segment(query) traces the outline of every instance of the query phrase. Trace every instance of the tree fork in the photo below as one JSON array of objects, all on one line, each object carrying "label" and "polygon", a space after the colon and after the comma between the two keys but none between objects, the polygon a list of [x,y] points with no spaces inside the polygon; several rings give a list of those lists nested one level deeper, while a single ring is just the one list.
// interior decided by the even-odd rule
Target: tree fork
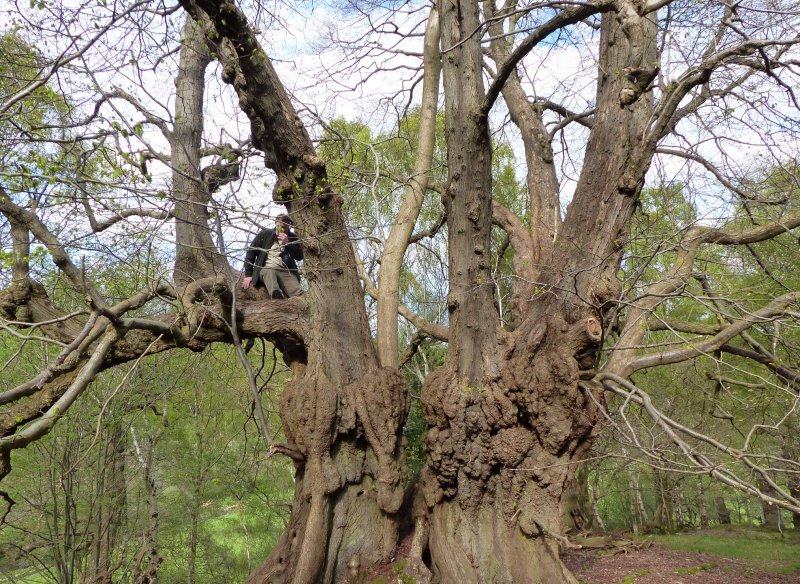
[{"label": "tree fork", "polygon": [[363,566],[392,556],[397,532],[395,515],[401,504],[400,437],[408,406],[405,385],[395,369],[380,369],[376,351],[371,341],[354,254],[341,211],[341,197],[330,188],[324,166],[272,66],[240,9],[231,1],[184,0],[182,5],[207,33],[207,38],[223,67],[223,79],[235,89],[242,108],[251,121],[253,144],[265,153],[265,164],[277,174],[272,199],[285,205],[299,231],[303,243],[308,290],[304,297],[310,316],[304,339],[307,361],[299,377],[288,383],[281,397],[281,414],[290,447],[302,455],[290,526],[266,563],[251,578],[251,582],[335,582],[348,573],[348,563],[357,554]]}]

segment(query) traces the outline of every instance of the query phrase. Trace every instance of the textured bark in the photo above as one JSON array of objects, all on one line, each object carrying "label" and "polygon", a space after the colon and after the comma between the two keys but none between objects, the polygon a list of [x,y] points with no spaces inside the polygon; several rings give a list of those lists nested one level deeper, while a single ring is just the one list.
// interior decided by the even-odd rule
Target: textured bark
[{"label": "textured bark", "polygon": [[698,499],[697,497],[700,523],[700,528],[708,528],[710,524],[709,522],[708,505],[706,493],[706,489],[704,483],[700,480],[698,487]]},{"label": "textured bark", "polygon": [[[620,3],[620,11],[603,15],[596,119],[578,189],[556,243],[547,273],[540,278],[555,285],[553,291],[522,307],[518,327],[510,334],[485,325],[493,320],[488,268],[491,178],[487,122],[482,109],[483,96],[476,2],[446,2],[442,9],[449,180],[444,200],[448,211],[450,340],[447,364],[429,376],[423,389],[423,409],[428,425],[424,496],[431,510],[430,550],[435,577],[444,582],[573,582],[573,577],[560,565],[555,540],[563,540],[562,508],[566,488],[598,425],[601,395],[590,396],[577,385],[582,377],[590,376],[602,335],[604,303],[619,294],[616,277],[625,230],[630,219],[652,154],[636,151],[652,108],[650,95],[639,95],[635,101],[622,104],[620,95],[629,83],[619,71],[628,65],[654,62],[656,26],[638,14],[631,3]],[[556,231],[554,223],[546,223],[532,239],[540,247]],[[531,559],[524,563],[512,562],[509,550]]]},{"label": "textured bark", "polygon": [[308,292],[302,296],[308,310],[308,324],[303,337],[307,363],[295,370],[300,374],[285,386],[281,399],[281,416],[289,445],[303,456],[298,462],[296,490],[289,527],[265,564],[252,575],[250,582],[330,583],[347,575],[347,566],[356,556],[363,566],[392,556],[396,545],[397,527],[395,517],[403,498],[400,467],[401,433],[408,407],[405,386],[397,370],[380,368],[370,335],[352,247],[341,211],[341,197],[329,188],[324,165],[316,155],[310,139],[273,68],[241,11],[234,2],[184,1],[183,6],[205,28],[223,67],[223,79],[232,85],[251,124],[253,144],[265,153],[265,163],[278,176],[272,198],[286,205],[303,241]]},{"label": "textured bark", "polygon": [[642,3],[637,1],[620,1],[616,12],[604,14],[601,29],[597,90],[597,111],[588,143],[583,167],[573,200],[568,209],[562,230],[557,238],[552,266],[556,266],[550,277],[560,282],[559,288],[564,301],[575,304],[573,294],[597,307],[618,297],[619,287],[616,274],[633,212],[654,152],[642,142],[653,111],[652,94],[639,92],[636,100],[629,104],[625,98],[636,86],[623,72],[627,68],[653,68],[658,59],[656,39],[657,27],[652,15],[645,17],[638,15]]},{"label": "textured bark", "polygon": [[601,532],[605,532],[607,529],[605,524],[598,510],[598,503],[600,499],[598,473],[595,471],[595,478],[592,484],[591,489],[592,503],[591,501],[592,521],[592,526],[595,530],[599,529]]}]

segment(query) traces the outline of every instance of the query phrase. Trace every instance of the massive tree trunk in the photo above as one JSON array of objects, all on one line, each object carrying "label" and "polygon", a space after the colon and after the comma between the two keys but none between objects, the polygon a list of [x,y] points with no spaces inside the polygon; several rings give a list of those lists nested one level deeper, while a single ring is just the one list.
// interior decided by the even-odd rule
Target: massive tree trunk
[{"label": "massive tree trunk", "polygon": [[[557,558],[566,488],[599,426],[603,397],[595,370],[608,308],[619,301],[618,273],[632,215],[656,145],[684,117],[718,93],[707,84],[720,64],[749,64],[752,70],[723,91],[741,89],[753,70],[774,72],[759,39],[732,46],[714,39],[683,75],[665,82],[660,103],[654,111],[650,86],[658,71],[655,12],[668,3],[624,0],[553,4],[536,13],[509,1],[498,11],[491,0],[449,0],[439,4],[447,128],[449,181],[443,198],[447,210],[450,333],[447,361],[423,384],[428,456],[414,510],[417,526],[411,554],[421,560],[426,544],[438,582],[575,582]],[[161,284],[112,306],[31,210],[14,202],[0,186],[0,210],[12,225],[14,268],[12,287],[0,297],[0,309],[9,320],[44,322],[39,330],[66,346],[52,365],[32,380],[0,395],[6,407],[0,417],[0,479],[9,471],[9,452],[43,436],[99,371],[121,362],[180,345],[199,350],[214,340],[235,341],[238,335],[270,337],[295,373],[282,395],[281,414],[288,445],[272,445],[297,464],[295,500],[288,528],[265,565],[252,576],[251,582],[332,583],[394,553],[403,492],[400,473],[402,429],[408,408],[407,393],[398,371],[394,327],[399,267],[425,184],[414,180],[408,208],[388,244],[379,319],[380,362],[371,338],[353,250],[341,212],[341,198],[328,184],[326,171],[256,35],[233,0],[180,0],[194,20],[184,27],[173,130],[151,117],[170,141],[177,243],[174,285]],[[251,124],[253,145],[264,153],[266,166],[275,173],[274,201],[283,204],[295,220],[305,253],[308,291],[303,298],[251,303],[231,285],[228,268],[209,231],[211,195],[217,184],[201,170],[203,79],[211,54],[209,43]],[[577,117],[592,128],[572,202],[562,222],[556,168],[545,116],[527,102],[527,78],[514,72],[519,62],[540,42],[553,43],[562,29],[601,14],[596,102]],[[529,224],[492,201],[490,111],[501,94],[523,136],[528,170]],[[61,314],[27,273],[30,233],[44,245],[87,309],[76,317]],[[491,221],[504,229],[514,249],[515,286],[511,329],[498,329],[491,269]],[[637,298],[605,374],[625,378],[646,365],[629,360],[643,338],[646,316],[661,300]],[[721,230],[695,227],[680,247],[674,270],[647,294],[664,298],[683,286],[701,243],[735,241]],[[426,40],[427,96],[437,93],[436,23],[431,19]],[[176,313],[133,319],[129,314],[160,294],[175,300]],[[159,558],[148,538],[138,562],[141,582],[154,580]],[[501,36],[523,34],[515,25],[523,17],[536,24],[527,38],[505,42]],[[421,148],[416,173],[428,171],[431,143]],[[485,90],[483,41],[497,66],[485,65],[490,87]],[[729,6],[719,28],[726,31],[735,9]],[[672,362],[679,357],[653,353],[650,361]],[[424,118],[436,118],[429,100]]]},{"label": "massive tree trunk", "polygon": [[[603,16],[596,116],[580,181],[547,269],[539,278],[554,287],[523,305],[516,330],[510,333],[486,326],[495,319],[489,273],[489,231],[491,223],[490,148],[482,74],[477,3],[464,1],[443,4],[442,18],[449,180],[445,200],[448,216],[450,337],[446,365],[429,376],[423,390],[424,413],[429,426],[426,441],[429,454],[423,490],[431,511],[430,549],[435,578],[443,582],[575,582],[558,558],[564,488],[574,476],[576,463],[587,448],[598,425],[601,396],[579,386],[580,378],[589,379],[601,338],[604,304],[618,295],[617,278],[624,231],[633,211],[652,154],[636,151],[651,112],[651,96],[634,91],[622,71],[626,67],[652,67],[655,60],[655,23],[637,13],[635,3],[620,3],[620,10]],[[531,240],[541,247],[529,257],[541,257],[551,249],[552,222],[545,232]]]},{"label": "massive tree trunk", "polygon": [[267,562],[251,577],[250,582],[328,583],[338,581],[347,571],[348,564],[368,565],[392,555],[398,538],[395,516],[403,500],[400,466],[400,437],[408,407],[404,383],[396,370],[381,368],[371,339],[353,250],[341,212],[341,197],[329,188],[325,169],[274,70],[243,15],[234,2],[185,1],[184,6],[197,21],[212,31],[208,35],[223,66],[223,77],[237,91],[241,107],[251,120],[252,143],[265,152],[266,165],[277,174],[273,199],[284,204],[296,224],[304,249],[308,290],[304,297],[308,318],[301,351],[286,344],[283,357],[294,366],[295,378],[286,385],[281,398],[281,419],[297,469],[295,497],[289,525]]}]

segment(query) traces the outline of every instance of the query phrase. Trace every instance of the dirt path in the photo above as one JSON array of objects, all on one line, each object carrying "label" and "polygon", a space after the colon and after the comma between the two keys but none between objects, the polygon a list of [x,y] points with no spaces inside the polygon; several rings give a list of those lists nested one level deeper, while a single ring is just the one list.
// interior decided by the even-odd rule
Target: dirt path
[{"label": "dirt path", "polygon": [[800,573],[786,575],[763,572],[764,566],[755,566],[745,560],[728,558],[710,554],[675,551],[658,546],[612,555],[602,550],[577,550],[563,553],[564,562],[583,583],[588,584],[800,584]]}]

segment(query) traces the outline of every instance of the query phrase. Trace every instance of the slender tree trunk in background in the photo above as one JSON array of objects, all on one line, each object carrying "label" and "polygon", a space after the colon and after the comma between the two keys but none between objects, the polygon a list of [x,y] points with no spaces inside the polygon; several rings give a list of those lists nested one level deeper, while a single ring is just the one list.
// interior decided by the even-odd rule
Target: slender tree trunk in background
[{"label": "slender tree trunk in background", "polygon": [[684,507],[684,501],[680,484],[676,482],[673,485],[671,493],[672,506],[675,511],[676,521],[675,526],[677,529],[681,529],[687,525],[686,511]]},{"label": "slender tree trunk in background", "polygon": [[63,449],[59,467],[60,474],[58,483],[51,486],[55,496],[61,495],[63,503],[61,515],[62,520],[61,531],[62,538],[56,547],[58,551],[58,559],[56,563],[56,570],[59,584],[70,584],[74,582],[78,565],[78,550],[80,541],[78,535],[76,496],[76,473],[77,461],[80,457],[79,446],[79,439],[67,436]]},{"label": "slender tree trunk in background", "polygon": [[754,520],[749,500],[748,499],[737,494],[737,522],[741,524],[742,522],[741,516],[742,508],[744,508],[745,518],[748,525],[754,525]]},{"label": "slender tree trunk in background", "polygon": [[[788,488],[791,495],[800,501],[800,474],[794,473],[796,474],[789,473],[788,484]],[[794,512],[793,511],[792,516],[793,525],[794,529],[800,531],[800,513]]]},{"label": "slender tree trunk in background", "polygon": [[144,450],[133,435],[134,444],[141,469],[146,495],[147,523],[142,536],[142,545],[133,560],[132,575],[132,584],[157,584],[158,578],[158,570],[164,559],[159,552],[158,536],[160,525],[160,520],[158,504],[158,489],[154,473],[153,462],[156,444],[161,432],[155,435],[148,435]]},{"label": "slender tree trunk in background", "polygon": [[648,524],[649,520],[646,508],[644,503],[641,486],[641,483],[639,479],[639,474],[634,472],[634,493],[636,504],[637,513],[640,519],[640,523],[644,526]]},{"label": "slender tree trunk in background", "polygon": [[588,516],[590,507],[587,482],[588,476],[585,465],[581,465],[576,473],[575,477],[567,486],[565,490],[563,507],[565,511],[563,521],[567,532],[580,533],[585,532],[589,530],[589,521]]},{"label": "slender tree trunk in background", "polygon": [[193,455],[193,466],[190,479],[191,483],[191,497],[189,506],[190,524],[187,554],[187,584],[194,584],[196,573],[196,563],[198,540],[198,532],[200,511],[202,507],[203,487],[205,481],[204,462],[204,448],[203,421],[200,416],[200,407],[196,393],[192,408],[192,413],[194,429]]},{"label": "slender tree trunk in background", "polygon": [[[640,480],[639,474],[633,461],[629,459],[626,463],[625,468],[628,484],[628,497],[630,508],[631,527],[636,535],[648,526],[649,520],[642,496]],[[622,451],[624,458],[629,458],[628,448],[623,444]]]},{"label": "slender tree trunk in background", "polygon": [[654,527],[659,531],[668,533],[674,531],[672,499],[672,492],[669,475],[658,469],[654,469],[654,488],[657,504],[656,511],[654,515],[653,522]]},{"label": "slender tree trunk in background", "polygon": [[648,522],[642,499],[639,476],[631,462],[626,465],[626,473],[628,481],[628,486],[630,507],[631,527],[635,534],[639,534],[641,530],[647,526]]},{"label": "slender tree trunk in background", "polygon": [[[800,461],[800,416],[795,416],[787,425],[781,434],[782,442],[782,457],[788,460]],[[800,472],[795,471],[787,473],[787,488],[791,496],[800,500]],[[800,531],[800,513],[796,512],[792,512],[793,529]]]},{"label": "slender tree trunk in background", "polygon": [[[190,511],[190,524],[187,557],[187,584],[194,584],[195,580],[197,544],[198,536],[198,522],[199,508],[193,505]],[[199,488],[197,485],[193,488],[192,495],[192,500],[197,503]]]},{"label": "slender tree trunk in background", "polygon": [[[761,509],[762,526],[769,529],[778,530],[782,529],[780,508],[763,500],[759,500]],[[759,475],[756,480],[757,485],[762,492],[772,496],[776,495],[775,489],[770,485]]]},{"label": "slender tree trunk in background", "polygon": [[595,530],[598,529],[603,532],[608,531],[598,509],[598,503],[600,498],[599,487],[599,472],[595,471],[591,489],[592,501],[591,505],[592,515],[592,526]]},{"label": "slender tree trunk in background", "polygon": [[108,584],[112,582],[114,573],[119,566],[113,562],[119,541],[120,531],[126,520],[127,486],[125,458],[127,454],[127,428],[121,420],[114,419],[104,431],[102,437],[102,445],[98,459],[97,510],[92,543],[86,569],[81,578],[81,584]]},{"label": "slender tree trunk in background", "polygon": [[187,545],[187,584],[194,584],[195,580],[198,539],[199,516],[201,507],[202,478],[194,476],[192,480],[192,489],[191,504],[189,509],[190,521],[189,535]]},{"label": "slender tree trunk in background", "polygon": [[704,481],[700,480],[698,487],[698,506],[700,522],[700,526],[704,529],[709,527],[709,520],[707,500]]},{"label": "slender tree trunk in background", "polygon": [[718,520],[721,525],[730,525],[731,521],[730,512],[722,495],[715,496],[715,501],[717,516]]}]

